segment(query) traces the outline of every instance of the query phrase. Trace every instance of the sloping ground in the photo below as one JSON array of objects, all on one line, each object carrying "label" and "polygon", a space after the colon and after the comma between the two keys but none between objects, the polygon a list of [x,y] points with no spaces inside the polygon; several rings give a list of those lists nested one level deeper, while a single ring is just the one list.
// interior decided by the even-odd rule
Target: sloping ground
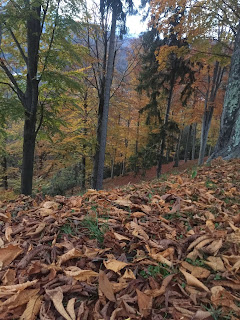
[{"label": "sloping ground", "polygon": [[53,199],[46,199],[23,197],[14,202],[0,202],[0,268],[0,319],[80,320],[103,319],[119,320],[134,319],[196,319],[240,319],[240,160],[225,162],[218,159],[213,162],[211,167],[203,167],[189,175],[185,171],[180,175],[171,175],[166,182],[153,182],[111,191],[112,192],[90,190],[83,196],[68,198],[58,196]]},{"label": "sloping ground", "polygon": [[[140,183],[143,181],[147,181],[152,180],[156,178],[156,166],[155,166],[148,170],[147,169],[144,176],[140,173],[136,175],[132,172],[129,173],[123,176],[117,176],[112,179],[108,178],[104,180],[103,185],[104,189],[109,190],[129,184],[133,184]],[[170,172],[177,171],[179,172],[192,167],[192,166],[197,165],[198,160],[190,160],[185,163],[184,160],[180,160],[179,163],[179,167],[175,168],[173,167],[174,163],[174,162],[167,163],[162,165],[162,174],[165,174]]]}]

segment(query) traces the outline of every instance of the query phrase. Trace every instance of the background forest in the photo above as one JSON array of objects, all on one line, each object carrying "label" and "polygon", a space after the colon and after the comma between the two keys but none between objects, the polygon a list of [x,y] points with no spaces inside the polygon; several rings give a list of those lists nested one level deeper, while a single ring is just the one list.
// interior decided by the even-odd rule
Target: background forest
[{"label": "background forest", "polygon": [[[174,161],[174,166],[178,167],[179,159],[198,159],[198,164],[202,165],[206,156],[210,156],[217,144],[213,157],[220,155],[226,158],[239,156],[239,135],[234,135],[235,142],[227,142],[228,154],[219,152],[222,143],[221,132],[229,126],[238,132],[239,124],[239,77],[228,85],[235,91],[225,97],[230,70],[235,71],[240,63],[233,60],[238,56],[240,43],[239,27],[240,9],[238,0],[203,1],[171,0],[144,2],[139,9],[132,1],[106,0],[91,4],[78,0],[36,0],[1,1],[0,18],[0,175],[1,192],[5,198],[10,198],[16,194],[22,193],[27,195],[40,192],[51,195],[64,194],[68,191],[80,192],[90,187],[101,190],[103,179],[131,173],[144,175],[147,169],[156,166],[156,176],[161,176],[162,164]],[[148,20],[148,29],[136,38],[129,36],[125,24],[128,15],[136,14],[137,9]],[[232,100],[237,107],[231,111],[232,122],[226,120],[226,111],[222,118],[220,136],[218,141],[222,109]],[[232,135],[225,130],[224,138]]]}]

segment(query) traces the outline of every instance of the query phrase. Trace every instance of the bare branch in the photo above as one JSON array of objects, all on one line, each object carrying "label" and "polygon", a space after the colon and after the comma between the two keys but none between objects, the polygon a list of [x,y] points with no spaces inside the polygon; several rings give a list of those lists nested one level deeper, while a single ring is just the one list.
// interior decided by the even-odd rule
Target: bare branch
[{"label": "bare branch", "polygon": [[28,60],[19,42],[13,32],[11,28],[6,26],[10,33],[12,37],[18,48],[20,53],[26,64],[26,65],[28,64]]}]

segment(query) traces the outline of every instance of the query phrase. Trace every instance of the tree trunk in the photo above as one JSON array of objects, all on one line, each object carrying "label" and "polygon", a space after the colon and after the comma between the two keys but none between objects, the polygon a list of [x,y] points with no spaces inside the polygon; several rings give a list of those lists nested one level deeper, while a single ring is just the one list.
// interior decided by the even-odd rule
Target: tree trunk
[{"label": "tree trunk", "polygon": [[116,153],[116,149],[114,149],[114,155],[112,160],[111,173],[111,179],[115,178],[114,177],[114,169],[115,161]]},{"label": "tree trunk", "polygon": [[184,162],[186,163],[188,159],[189,150],[189,146],[190,140],[192,129],[192,125],[190,125],[188,129],[187,138],[185,147]]},{"label": "tree trunk", "polygon": [[27,72],[28,70],[27,79],[27,83],[24,102],[25,114],[24,132],[23,143],[23,160],[22,164],[21,185],[21,193],[27,195],[32,195],[33,172],[34,160],[34,156],[36,136],[36,118],[38,105],[39,91],[39,82],[37,78],[38,67],[39,51],[40,36],[41,28],[40,18],[41,10],[41,6],[36,7],[35,8],[33,4],[32,11],[27,20],[27,45],[28,49]]},{"label": "tree trunk", "polygon": [[28,117],[26,114],[25,118],[24,129],[23,150],[22,172],[21,175],[21,193],[25,195],[31,195],[32,191],[33,175],[34,155],[35,147],[36,134],[35,132],[36,120],[36,116],[32,116]]},{"label": "tree trunk", "polygon": [[192,147],[191,159],[194,160],[195,158],[195,152],[196,138],[197,124],[196,122],[193,126],[193,132]]},{"label": "tree trunk", "polygon": [[5,154],[2,158],[1,164],[2,166],[3,172],[2,179],[2,183],[4,190],[8,190],[8,183],[7,168],[7,159]]},{"label": "tree trunk", "polygon": [[159,178],[161,174],[162,164],[162,160],[165,147],[166,133],[166,127],[168,123],[169,115],[170,111],[171,103],[173,92],[175,81],[175,72],[173,72],[170,83],[170,89],[169,91],[167,104],[164,121],[163,130],[163,134],[162,139],[160,143],[159,153],[158,154],[157,173],[157,178]]},{"label": "tree trunk", "polygon": [[104,166],[105,154],[107,135],[107,129],[109,108],[110,94],[113,73],[115,50],[116,24],[117,17],[116,6],[114,6],[112,12],[112,22],[110,36],[108,55],[107,70],[104,89],[104,100],[102,114],[102,119],[100,123],[100,126],[98,134],[99,148],[95,156],[94,171],[93,184],[93,188],[98,190],[102,189]]},{"label": "tree trunk", "polygon": [[208,75],[208,87],[205,99],[205,105],[203,118],[201,136],[200,147],[200,151],[199,156],[198,165],[202,165],[204,161],[204,159],[206,148],[209,130],[210,128],[214,109],[214,105],[217,94],[217,92],[220,86],[225,69],[221,67],[218,61],[216,61],[215,63],[212,80],[211,82],[210,77],[209,73]]},{"label": "tree trunk", "polygon": [[[81,175],[81,189],[84,190],[85,190],[86,186],[86,148],[87,146],[85,142],[83,144],[83,154],[82,158]],[[83,125],[83,129],[84,141],[86,141],[87,137],[87,119],[88,115],[87,111],[88,103],[88,93],[87,90],[84,96],[84,102],[83,106],[84,110]]]},{"label": "tree trunk", "polygon": [[212,117],[213,113],[213,108],[209,108],[211,109],[208,111],[207,110],[204,112],[202,124],[201,135],[200,151],[199,154],[198,165],[202,165],[204,161],[205,154],[207,142],[208,136],[209,131]]},{"label": "tree trunk", "polygon": [[213,153],[208,160],[209,161],[214,158],[221,157],[226,160],[234,158],[240,158],[240,20],[238,26],[238,27],[233,54],[231,60],[231,66],[229,76],[228,84],[224,100],[224,104],[223,109],[221,120],[219,137],[215,148]]},{"label": "tree trunk", "polygon": [[180,147],[181,141],[183,130],[181,130],[179,136],[177,145],[175,154],[174,159],[175,157],[175,162],[173,166],[174,167],[178,167],[179,165],[179,159]]}]

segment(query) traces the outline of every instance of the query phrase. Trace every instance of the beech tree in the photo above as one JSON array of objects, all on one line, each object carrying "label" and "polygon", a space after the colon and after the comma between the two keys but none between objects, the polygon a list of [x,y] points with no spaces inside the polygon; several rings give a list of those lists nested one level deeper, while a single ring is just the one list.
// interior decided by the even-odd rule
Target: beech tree
[{"label": "beech tree", "polygon": [[239,21],[235,40],[235,44],[233,54],[231,60],[231,64],[228,83],[224,100],[223,110],[221,119],[220,132],[218,140],[214,151],[209,160],[220,156],[225,159],[240,158],[240,21]]},{"label": "beech tree", "polygon": [[[60,92],[69,88],[70,82],[72,87],[79,88],[75,80],[79,77],[79,73],[72,74],[68,77],[64,70],[67,71],[72,65],[76,71],[80,58],[73,54],[73,48],[71,34],[71,27],[74,23],[72,17],[76,16],[82,1],[69,0],[64,2],[64,9],[60,9],[61,0],[56,1],[50,0],[41,0],[33,1],[29,0],[19,1],[9,1],[5,0],[3,5],[0,20],[3,37],[1,48],[0,68],[5,75],[5,80],[0,83],[9,87],[18,98],[24,111],[23,156],[22,160],[21,193],[28,195],[32,193],[32,187],[35,145],[37,135],[44,120],[45,103],[52,94],[58,97]],[[42,88],[51,87],[40,99]],[[67,58],[63,55],[70,50],[72,51],[72,56]]]}]

